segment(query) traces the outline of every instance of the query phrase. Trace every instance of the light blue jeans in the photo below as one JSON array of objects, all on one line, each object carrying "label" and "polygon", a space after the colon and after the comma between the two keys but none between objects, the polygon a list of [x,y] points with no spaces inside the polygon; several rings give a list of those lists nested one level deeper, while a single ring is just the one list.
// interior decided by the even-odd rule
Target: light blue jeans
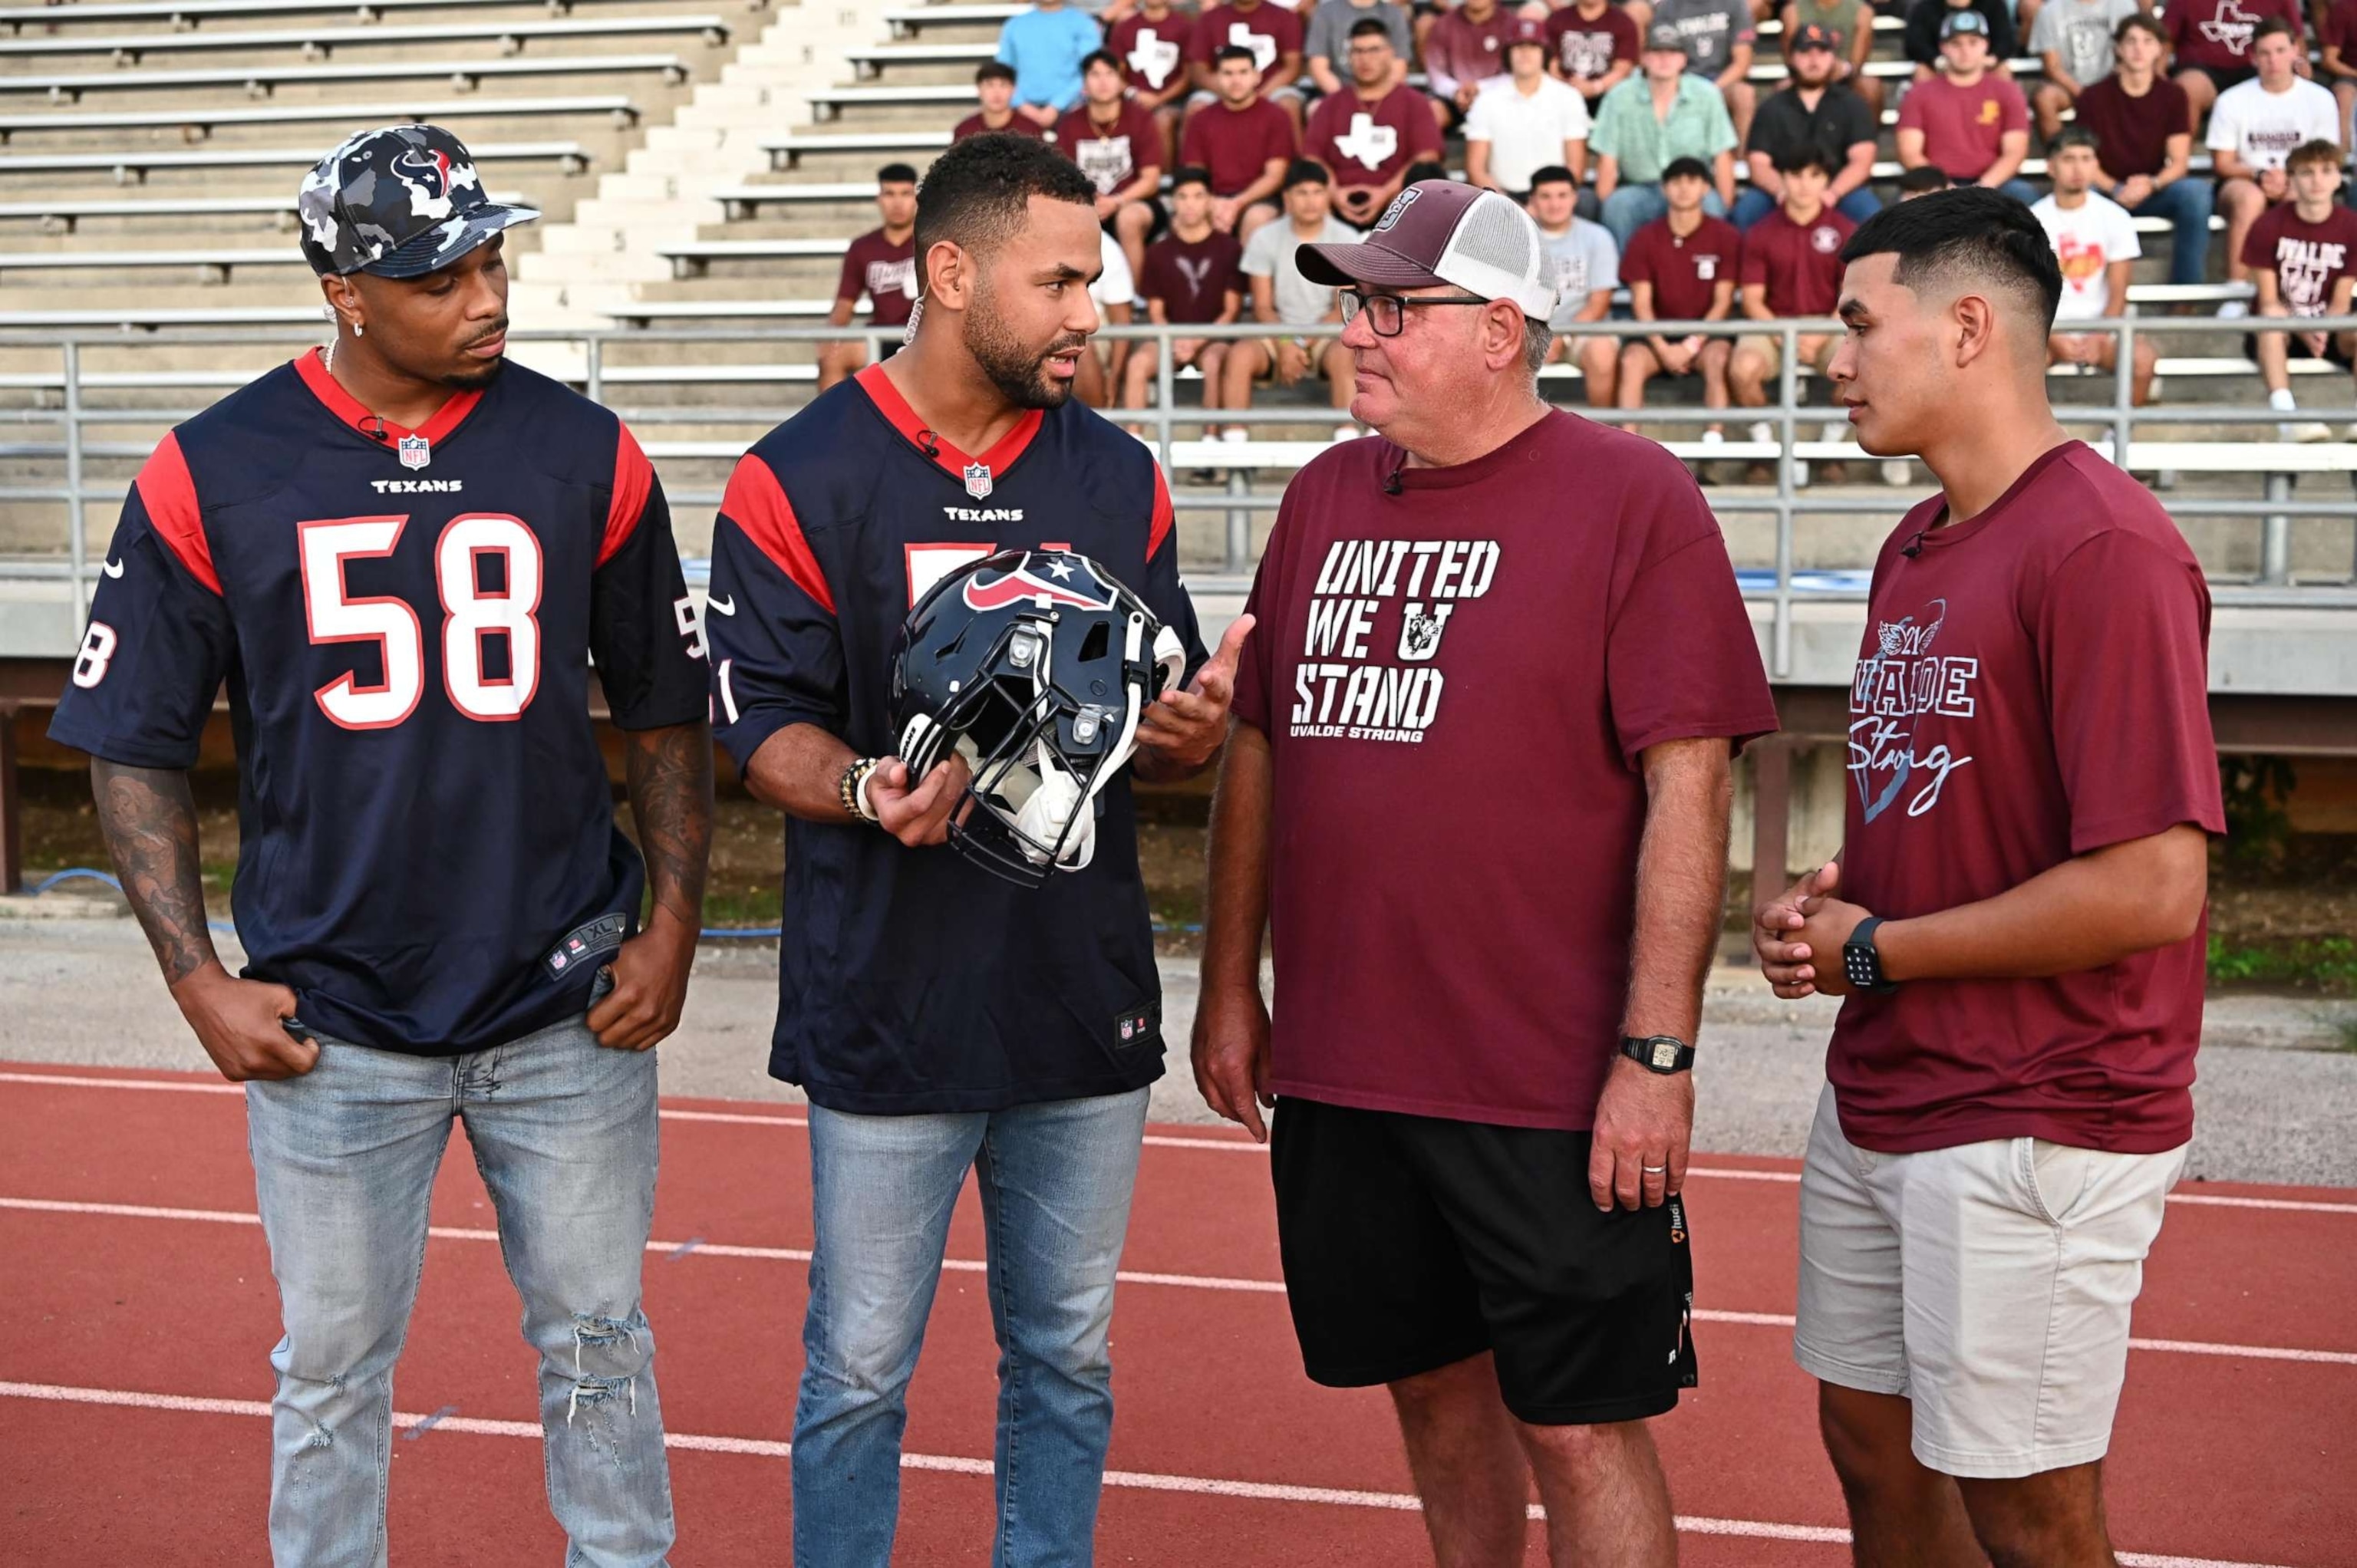
[{"label": "light blue jeans", "polygon": [[1112,1419],[1109,1323],[1148,1100],[1146,1089],[1113,1096],[1039,1103],[994,1112],[883,1116],[811,1110],[814,1239],[802,1374],[792,1446],[794,1554],[798,1568],[887,1568],[895,1535],[907,1394],[938,1282],[952,1213],[969,1169],[977,1175],[985,1226],[988,1294],[1000,1353],[996,1455],[996,1530],[990,1559],[995,1568],[1083,1568],[1092,1561],[1092,1535]]},{"label": "light blue jeans", "polygon": [[382,1568],[387,1562],[386,1493],[392,1453],[393,1367],[402,1349],[425,1259],[430,1196],[454,1119],[462,1122],[494,1206],[504,1262],[522,1300],[522,1334],[537,1351],[547,1498],[570,1541],[566,1568],[650,1568],[663,1563],[675,1535],[649,1326],[640,1308],[640,1266],[651,1228],[658,1149],[656,1055],[602,1048],[581,1021],[567,1021],[498,1047],[453,1058],[418,1058],[321,1038],[317,1066],[304,1078],[248,1083],[249,1140],[261,1215],[281,1296],[285,1335],[274,1352],[272,1548],[276,1568]]}]

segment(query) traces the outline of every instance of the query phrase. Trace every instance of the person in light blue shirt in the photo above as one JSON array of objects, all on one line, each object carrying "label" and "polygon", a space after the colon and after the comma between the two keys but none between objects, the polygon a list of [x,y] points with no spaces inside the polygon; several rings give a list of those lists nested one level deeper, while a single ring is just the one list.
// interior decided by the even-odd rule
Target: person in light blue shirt
[{"label": "person in light blue shirt", "polygon": [[1017,71],[1017,110],[1045,127],[1079,104],[1082,94],[1082,59],[1103,46],[1103,35],[1095,19],[1060,0],[1043,0],[1004,23],[995,57]]}]

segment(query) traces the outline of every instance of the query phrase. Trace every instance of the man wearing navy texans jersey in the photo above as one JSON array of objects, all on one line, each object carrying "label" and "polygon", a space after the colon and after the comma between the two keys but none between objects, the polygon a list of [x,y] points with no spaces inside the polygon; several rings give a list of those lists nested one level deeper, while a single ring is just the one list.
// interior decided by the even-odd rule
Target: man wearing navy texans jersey
[{"label": "man wearing navy texans jersey", "polygon": [[1087,287],[1102,264],[1091,181],[1042,143],[990,135],[955,144],[934,163],[919,193],[915,242],[921,296],[910,346],[816,399],[740,460],[720,510],[707,615],[719,732],[752,793],[787,814],[786,923],[770,1071],[809,1092],[815,1239],[793,1454],[793,1545],[800,1568],[883,1568],[892,1552],[906,1394],[940,1270],[951,1212],[969,1170],[979,1177],[1001,1364],[995,1564],[1086,1564],[1111,1422],[1108,1323],[1148,1094],[1163,1069],[1157,979],[1126,779],[1106,786],[1091,864],[1032,887],[1011,886],[942,844],[968,769],[954,757],[916,779],[896,757],[889,706],[893,636],[912,604],[940,575],[1004,547],[1071,549],[1132,587],[1184,643],[1192,682],[1150,705],[1138,730],[1137,771],[1161,780],[1200,771],[1222,742],[1243,621],[1207,662],[1178,569],[1171,500],[1147,448],[1070,398],[1075,367],[1099,321]]},{"label": "man wearing navy texans jersey", "polygon": [[[124,884],[187,1020],[226,1079],[245,1081],[257,1196],[284,1309],[273,1412],[272,1552],[279,1568],[380,1568],[385,1562],[393,1380],[425,1252],[430,1191],[456,1118],[489,1189],[538,1369],[549,1500],[578,1564],[634,1568],[665,1563],[674,1530],[639,1269],[650,1230],[657,1155],[656,1044],[677,1024],[698,929],[712,808],[705,669],[660,484],[615,415],[502,357],[507,321],[501,231],[539,214],[488,202],[467,149],[438,127],[405,124],[355,136],[320,162],[300,188],[302,243],[337,321],[333,344],[267,373],[167,435],[132,486],[52,736],[91,753],[97,810]],[[188,768],[224,683],[241,768],[242,842],[231,904],[247,965],[232,979],[208,938]],[[625,742],[638,848],[619,833],[589,712],[590,661]]]}]

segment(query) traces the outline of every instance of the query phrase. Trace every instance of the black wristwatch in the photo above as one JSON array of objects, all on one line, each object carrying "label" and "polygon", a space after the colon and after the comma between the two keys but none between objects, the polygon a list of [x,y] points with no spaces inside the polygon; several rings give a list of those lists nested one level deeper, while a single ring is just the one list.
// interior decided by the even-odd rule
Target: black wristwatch
[{"label": "black wristwatch", "polygon": [[1875,931],[1882,922],[1882,918],[1870,916],[1859,922],[1846,940],[1843,949],[1843,961],[1846,978],[1854,990],[1871,994],[1887,994],[1898,990],[1898,983],[1885,977],[1873,939]]},{"label": "black wristwatch", "polygon": [[1657,1074],[1669,1075],[1691,1070],[1695,1058],[1695,1047],[1671,1036],[1656,1036],[1645,1037],[1622,1036],[1620,1046],[1620,1053]]}]

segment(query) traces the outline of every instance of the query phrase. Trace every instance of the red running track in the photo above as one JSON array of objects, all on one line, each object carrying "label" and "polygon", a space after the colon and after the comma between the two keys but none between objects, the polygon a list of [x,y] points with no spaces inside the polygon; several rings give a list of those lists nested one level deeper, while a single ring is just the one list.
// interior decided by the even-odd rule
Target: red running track
[{"label": "red running track", "polygon": [[[0,1554],[13,1564],[248,1563],[264,1560],[269,1348],[278,1329],[236,1091],[199,1075],[0,1068],[0,1244],[15,1262],[12,1331],[0,1345]],[[1146,1150],[1114,1328],[1117,1417],[1098,1540],[1104,1563],[1357,1564],[1428,1562],[1383,1395],[1318,1389],[1302,1378],[1281,1293],[1265,1155],[1243,1140],[1197,1129],[1153,1129]],[[2357,1564],[2357,1194],[2202,1184],[2179,1190],[2150,1267],[2106,1486],[2117,1538],[2131,1561],[2178,1567]],[[784,1562],[789,1521],[788,1464],[809,1229],[805,1135],[791,1107],[667,1100],[662,1181],[645,1291],[673,1453],[682,1565]],[[1846,1563],[1839,1496],[1813,1434],[1812,1386],[1789,1359],[1797,1191],[1790,1162],[1706,1156],[1691,1187],[1703,1386],[1657,1425],[1692,1563],[1749,1568]],[[436,1190],[428,1265],[395,1396],[404,1412],[450,1412],[395,1450],[393,1524],[396,1563],[470,1564],[555,1561],[563,1544],[542,1503],[532,1366],[472,1162],[455,1149]],[[989,1530],[995,1348],[977,1272],[981,1237],[968,1193],[912,1393],[899,1562],[979,1562]]]}]

